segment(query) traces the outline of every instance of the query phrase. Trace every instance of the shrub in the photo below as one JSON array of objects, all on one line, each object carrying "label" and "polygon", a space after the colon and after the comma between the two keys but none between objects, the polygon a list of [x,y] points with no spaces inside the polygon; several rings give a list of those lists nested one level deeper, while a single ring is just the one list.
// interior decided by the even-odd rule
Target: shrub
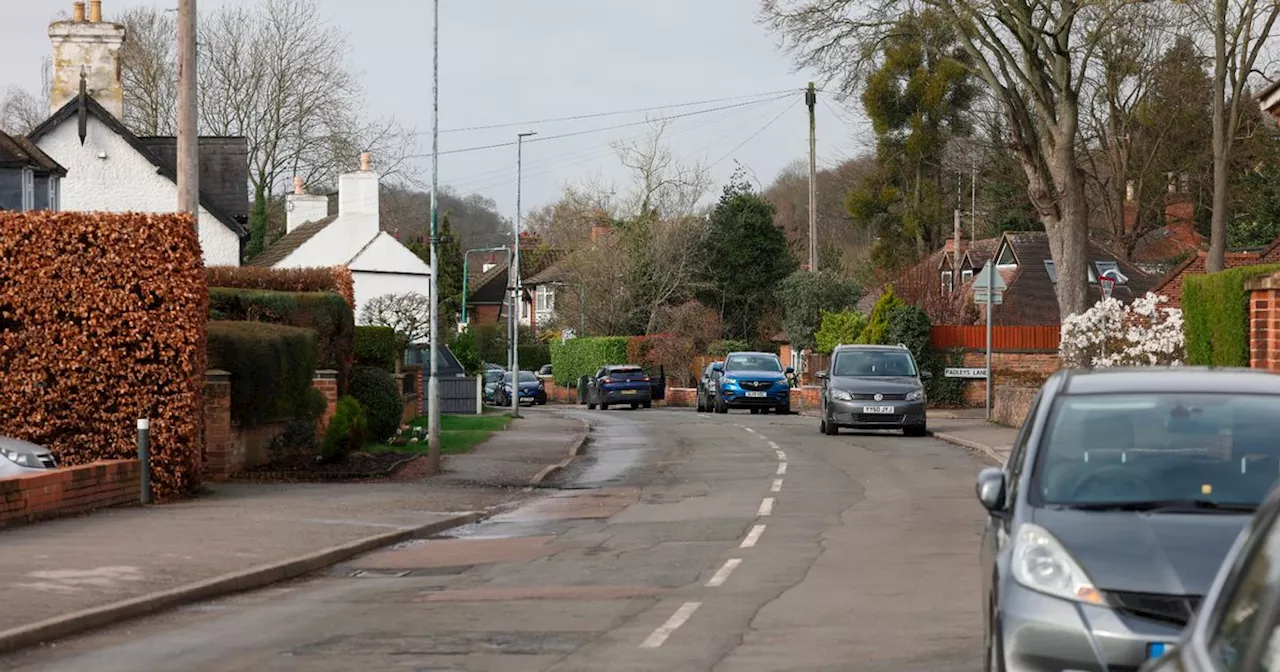
[{"label": "shrub", "polygon": [[478,375],[483,367],[483,361],[478,352],[475,334],[469,326],[464,332],[456,335],[448,345],[450,350],[468,375]]},{"label": "shrub", "polygon": [[929,349],[932,325],[930,319],[923,309],[913,305],[903,304],[887,314],[887,327],[884,334],[884,343],[893,345],[900,344],[907,346],[915,358],[919,360],[926,356]]},{"label": "shrub", "polygon": [[797,351],[816,347],[815,334],[820,327],[824,311],[839,311],[853,308],[862,296],[861,288],[856,283],[830,271],[811,272],[807,271],[796,271],[785,279],[778,290],[778,297],[784,309],[782,326],[791,344]]},{"label": "shrub", "polygon": [[0,212],[0,433],[48,446],[64,465],[136,457],[136,419],[151,419],[151,480],[157,500],[166,500],[192,493],[200,485],[202,445],[200,425],[208,298],[195,222],[187,215],[92,212]]},{"label": "shrub", "polygon": [[837,345],[855,343],[867,325],[867,316],[854,310],[846,310],[838,312],[823,312],[821,326],[815,334],[816,348],[817,352],[824,354],[830,354]]},{"label": "shrub", "polygon": [[707,347],[723,335],[724,329],[722,318],[718,311],[695,300],[691,300],[675,306],[665,306],[659,309],[657,317],[660,332],[679,334],[693,340],[696,349],[704,353]]},{"label": "shrub", "polygon": [[1183,282],[1182,310],[1185,321],[1185,342],[1187,363],[1193,365],[1232,366],[1249,366],[1249,351],[1249,293],[1244,286],[1250,278],[1280,271],[1280,263],[1236,268],[1212,274],[1187,276]]},{"label": "shrub", "polygon": [[342,296],[349,306],[354,310],[354,285],[351,271],[343,265],[326,268],[299,268],[283,269],[252,267],[211,267],[204,269],[208,287],[232,288],[289,292],[331,292]]},{"label": "shrub", "polygon": [[875,304],[866,326],[855,342],[859,344],[887,344],[887,334],[889,327],[889,315],[893,312],[907,306],[894,292],[892,286],[886,288],[884,292]]},{"label": "shrub", "polygon": [[368,428],[368,423],[364,410],[353,396],[344,396],[338,400],[334,414],[327,427],[320,449],[321,459],[327,462],[339,462],[351,453],[362,449]]},{"label": "shrub", "polygon": [[355,329],[353,312],[342,297],[334,293],[298,292],[283,292],[222,288],[210,288],[210,319],[221,320],[264,322],[311,329],[317,333],[318,368],[339,371],[339,389],[345,391],[348,387],[350,369],[354,362],[354,340]]},{"label": "shrub", "polygon": [[403,356],[401,345],[393,328],[380,326],[356,326],[355,331],[354,346],[355,364],[359,366],[371,366],[383,369],[389,372],[395,372],[396,364]]},{"label": "shrub", "polygon": [[509,363],[507,351],[508,344],[507,327],[506,323],[489,323],[475,325],[470,330],[476,341],[476,352],[483,362],[505,365]]},{"label": "shrub", "polygon": [[384,441],[393,435],[400,424],[403,411],[403,403],[396,385],[395,378],[388,372],[379,368],[367,366],[358,366],[352,369],[350,395],[356,399],[364,410],[368,421],[368,431],[373,440]]},{"label": "shrub", "polygon": [[627,337],[588,337],[570,339],[561,343],[553,342],[551,346],[551,360],[555,381],[558,385],[576,387],[580,376],[593,374],[601,366],[627,363]]},{"label": "shrub", "polygon": [[1064,320],[1061,328],[1060,351],[1063,366],[1073,368],[1130,366],[1180,365],[1186,357],[1186,347],[1181,310],[1161,306],[1168,298],[1148,293],[1128,305],[1114,298],[1099,302],[1083,313],[1072,315]]},{"label": "shrub", "polygon": [[519,365],[521,369],[536,371],[541,367],[552,362],[549,345],[542,343],[535,344],[526,344],[517,346],[518,351]]},{"label": "shrub", "polygon": [[749,345],[746,341],[740,340],[723,340],[712,343],[709,349],[709,354],[715,357],[723,358],[731,352],[745,351],[749,349]]},{"label": "shrub", "polygon": [[310,330],[280,325],[237,321],[222,321],[208,323],[208,360],[210,368],[226,370],[231,373],[231,415],[242,427],[256,427],[270,422],[307,416],[313,407],[311,392],[317,359],[316,334]]},{"label": "shrub", "polygon": [[694,339],[678,336],[674,334],[652,334],[654,335],[632,337],[627,344],[627,362],[642,366],[662,368],[669,384],[678,387],[687,386],[692,382],[690,366],[697,356],[697,349]]},{"label": "shrub", "polygon": [[[965,401],[965,392],[967,381],[961,378],[945,378],[945,367],[964,367],[964,349],[956,348],[948,352],[930,348],[928,354],[927,370],[933,372],[933,377],[925,382],[926,395],[930,403],[950,405],[962,405]],[[926,368],[926,363],[917,362],[922,368]]]}]

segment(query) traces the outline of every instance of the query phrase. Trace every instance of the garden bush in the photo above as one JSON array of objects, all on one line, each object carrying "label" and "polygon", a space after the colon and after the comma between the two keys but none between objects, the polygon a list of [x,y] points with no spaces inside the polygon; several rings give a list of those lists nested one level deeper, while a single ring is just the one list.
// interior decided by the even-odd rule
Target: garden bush
[{"label": "garden bush", "polygon": [[817,352],[824,354],[830,354],[837,345],[855,343],[867,325],[867,316],[854,310],[846,310],[838,312],[823,312],[821,326],[815,334],[816,348]]},{"label": "garden bush", "polygon": [[543,366],[551,363],[550,347],[544,343],[536,343],[534,344],[522,344],[517,346],[519,361],[519,365],[522,370],[536,371]]},{"label": "garden bush", "polygon": [[627,364],[627,337],[583,337],[570,339],[562,343],[553,342],[551,346],[551,361],[556,384],[568,387],[576,387],[580,376],[594,374],[599,367],[607,365]]},{"label": "garden bush", "polygon": [[250,289],[287,292],[333,292],[343,297],[350,307],[354,310],[354,284],[351,272],[345,265],[326,268],[300,268],[282,269],[255,267],[209,267],[204,270],[208,287]]},{"label": "garden bush", "polygon": [[777,294],[784,311],[782,326],[793,348],[799,350],[816,347],[815,335],[821,324],[824,312],[828,310],[838,311],[852,309],[863,295],[861,289],[857,283],[831,271],[812,272],[803,270],[794,272],[782,282]]},{"label": "garden bush", "polygon": [[350,370],[355,358],[354,342],[355,338],[354,314],[343,298],[333,292],[283,292],[226,288],[209,288],[211,320],[223,320],[264,322],[311,329],[317,333],[318,368],[339,371],[339,390],[344,393],[348,388]]},{"label": "garden bush", "polygon": [[0,433],[47,446],[65,466],[136,457],[136,419],[147,418],[151,421],[151,482],[157,500],[167,500],[193,493],[200,484],[202,391],[206,362],[205,342],[208,296],[195,222],[189,215],[91,212],[0,212]]},{"label": "garden bush", "polygon": [[313,381],[317,358],[316,334],[311,330],[281,325],[239,321],[208,322],[208,366],[231,372],[231,416],[240,426],[250,428],[276,421],[308,416],[313,410]]},{"label": "garden bush", "polygon": [[355,364],[359,366],[372,366],[391,372],[396,371],[396,362],[404,356],[394,328],[379,326],[356,326],[354,344]]},{"label": "garden bush", "polygon": [[478,352],[476,338],[473,330],[469,327],[462,332],[456,335],[448,345],[448,347],[468,375],[478,375],[483,367],[483,361]]},{"label": "garden bush", "polygon": [[350,395],[356,399],[364,410],[368,421],[369,436],[375,441],[384,441],[393,436],[401,421],[403,410],[403,403],[396,385],[395,378],[388,372],[380,368],[367,366],[357,366],[352,369]]},{"label": "garden bush", "polygon": [[893,312],[902,308],[907,305],[894,292],[891,286],[886,288],[884,292],[874,305],[872,312],[863,331],[855,341],[859,344],[885,344],[889,327],[889,315]]},{"label": "garden bush", "polygon": [[1062,322],[1059,353],[1064,367],[1080,368],[1135,366],[1178,365],[1185,361],[1186,353],[1182,311],[1161,305],[1167,302],[1167,297],[1148,293],[1128,305],[1114,298],[1098,302],[1085,312],[1070,316]]},{"label": "garden bush", "polygon": [[353,396],[344,396],[338,400],[334,414],[327,427],[320,449],[320,458],[326,462],[340,462],[348,455],[363,448],[368,428],[368,422],[363,408]]},{"label": "garden bush", "polygon": [[749,349],[749,345],[746,341],[740,340],[721,340],[711,344],[708,354],[720,358],[727,356],[731,352],[745,351]]},{"label": "garden bush", "polygon": [[1183,281],[1182,311],[1185,324],[1186,363],[1193,365],[1229,366],[1249,367],[1249,293],[1244,286],[1250,278],[1280,271],[1280,264],[1268,264],[1231,269],[1213,274],[1188,276]]},{"label": "garden bush", "polygon": [[662,367],[668,385],[675,387],[686,387],[691,385],[695,379],[690,367],[697,356],[696,340],[672,334],[653,334],[646,336],[637,336],[629,339],[627,345],[627,362],[645,367]]}]

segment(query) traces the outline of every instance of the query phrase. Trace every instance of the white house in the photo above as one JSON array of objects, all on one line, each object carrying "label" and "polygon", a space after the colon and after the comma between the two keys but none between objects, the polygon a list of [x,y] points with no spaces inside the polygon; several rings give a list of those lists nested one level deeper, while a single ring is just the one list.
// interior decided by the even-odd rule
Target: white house
[{"label": "white house", "polygon": [[379,207],[379,178],[372,168],[370,154],[361,155],[361,170],[343,175],[339,178],[338,211],[330,216],[328,196],[306,194],[300,178],[295,178],[295,193],[286,197],[287,233],[250,262],[251,267],[296,268],[346,266],[353,274],[357,321],[363,306],[371,299],[388,294],[418,293],[429,296],[431,279],[431,267],[389,233],[380,230]]},{"label": "white house", "polygon": [[[177,210],[176,137],[137,137],[123,125],[124,102],[120,71],[120,51],[126,38],[124,26],[101,21],[101,4],[96,0],[87,19],[83,2],[76,2],[73,19],[50,24],[54,69],[50,100],[52,115],[27,136],[37,147],[67,170],[59,193],[61,210],[165,213]],[[245,138],[203,137],[199,139],[200,210],[198,216],[200,242],[206,265],[240,266],[242,245],[248,238],[248,144]]]}]

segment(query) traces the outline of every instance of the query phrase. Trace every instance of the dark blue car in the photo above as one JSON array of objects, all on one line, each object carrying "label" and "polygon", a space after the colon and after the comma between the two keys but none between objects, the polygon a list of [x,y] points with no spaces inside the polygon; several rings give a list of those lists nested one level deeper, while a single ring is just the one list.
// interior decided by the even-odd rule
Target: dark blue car
[{"label": "dark blue car", "polygon": [[790,387],[787,376],[794,372],[791,367],[783,368],[776,354],[762,352],[735,352],[728,355],[723,363],[715,365],[719,383],[714,402],[714,413],[727,413],[729,409],[749,408],[753,414],[774,409],[777,414],[787,414],[791,412],[790,397]]},{"label": "dark blue car", "polygon": [[602,410],[607,410],[612,405],[628,405],[633,409],[641,407],[650,408],[653,401],[663,399],[665,395],[665,377],[661,371],[652,376],[640,367],[633,365],[611,365],[600,368],[593,376],[585,376],[580,383],[580,393],[588,408],[593,410],[598,407]]},{"label": "dark blue car", "polygon": [[[519,400],[521,404],[527,403],[533,405],[545,405],[547,401],[547,396],[544,384],[532,371],[520,371],[519,386]],[[496,406],[510,406],[512,396],[511,381],[512,377],[510,372],[505,372],[502,383],[496,389],[494,402]]]}]

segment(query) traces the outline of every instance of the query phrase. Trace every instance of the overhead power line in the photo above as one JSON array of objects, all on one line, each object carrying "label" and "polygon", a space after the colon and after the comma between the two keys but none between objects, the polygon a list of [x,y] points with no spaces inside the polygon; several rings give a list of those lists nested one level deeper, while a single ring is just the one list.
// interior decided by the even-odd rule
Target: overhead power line
[{"label": "overhead power line", "polygon": [[709,166],[714,167],[719,164],[739,150],[757,137],[780,119],[797,104],[801,103],[801,99],[798,99],[785,108],[777,115],[719,159]]}]

